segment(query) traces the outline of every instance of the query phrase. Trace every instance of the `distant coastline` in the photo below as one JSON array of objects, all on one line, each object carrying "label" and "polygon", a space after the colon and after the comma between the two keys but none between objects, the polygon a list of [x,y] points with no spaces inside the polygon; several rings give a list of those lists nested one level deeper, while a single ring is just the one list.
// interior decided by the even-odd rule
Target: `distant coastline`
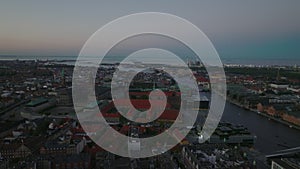
[{"label": "distant coastline", "polygon": [[[300,66],[300,58],[284,58],[286,59],[280,58],[274,58],[270,59],[262,58],[227,58],[225,57],[221,59],[224,65],[239,65],[244,66],[248,65],[259,66]],[[31,60],[48,61],[53,62],[71,64],[75,65],[74,64],[77,58],[77,56],[27,56],[7,55],[0,55],[0,61],[4,61],[23,60]],[[118,63],[122,60],[123,56],[110,56],[103,61],[106,63]]]}]

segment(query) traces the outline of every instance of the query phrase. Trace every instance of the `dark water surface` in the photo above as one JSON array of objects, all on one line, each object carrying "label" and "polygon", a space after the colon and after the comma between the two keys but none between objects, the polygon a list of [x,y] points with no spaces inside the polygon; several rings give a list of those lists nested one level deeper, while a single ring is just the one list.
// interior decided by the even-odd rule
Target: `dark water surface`
[{"label": "dark water surface", "polygon": [[279,150],[296,147],[300,146],[300,130],[294,129],[286,125],[274,121],[260,115],[254,112],[248,111],[228,102],[227,101],[225,108],[222,118],[222,121],[230,122],[236,124],[241,124],[248,128],[251,133],[257,137],[255,145],[255,148],[263,153],[268,154],[272,153]]}]

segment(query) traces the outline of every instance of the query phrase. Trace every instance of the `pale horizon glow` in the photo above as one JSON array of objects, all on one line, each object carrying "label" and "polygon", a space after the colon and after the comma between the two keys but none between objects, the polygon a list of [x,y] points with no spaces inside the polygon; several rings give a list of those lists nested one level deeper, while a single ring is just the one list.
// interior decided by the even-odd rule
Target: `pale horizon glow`
[{"label": "pale horizon glow", "polygon": [[299,63],[300,57],[300,24],[299,20],[300,12],[300,1],[291,1],[271,0],[261,1],[257,0],[251,1],[240,1],[236,0],[220,1],[210,2],[212,1],[194,1],[189,3],[177,0],[166,2],[167,1],[151,2],[138,2],[134,1],[118,2],[114,1],[106,2],[96,2],[90,3],[83,1],[49,1],[43,2],[35,0],[31,0],[22,2],[12,1],[0,2],[0,19],[1,23],[0,34],[0,56],[16,55],[25,56],[77,56],[85,41],[97,30],[102,26],[111,21],[122,16],[139,12],[162,12],[177,15],[188,20],[197,26],[208,36],[215,46],[221,58],[262,58],[293,59]]}]

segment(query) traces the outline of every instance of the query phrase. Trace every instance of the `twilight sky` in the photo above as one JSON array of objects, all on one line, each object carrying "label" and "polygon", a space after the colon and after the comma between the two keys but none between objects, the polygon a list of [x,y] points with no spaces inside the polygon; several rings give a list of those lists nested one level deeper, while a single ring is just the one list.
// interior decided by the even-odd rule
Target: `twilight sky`
[{"label": "twilight sky", "polygon": [[173,14],[186,19],[193,23],[197,26],[208,36],[215,46],[221,58],[259,58],[263,57],[269,59],[275,58],[280,59],[293,59],[299,62],[300,58],[300,0],[253,0],[245,1],[237,0],[215,1],[185,1],[181,0],[159,1],[126,1],[122,0],[118,1],[85,1],[81,0],[63,1],[40,1],[36,0],[18,1],[0,1],[0,55],[33,55],[50,56],[55,55],[76,56],[85,42],[94,32],[107,23],[119,17],[130,14],[140,12],[161,12]]}]

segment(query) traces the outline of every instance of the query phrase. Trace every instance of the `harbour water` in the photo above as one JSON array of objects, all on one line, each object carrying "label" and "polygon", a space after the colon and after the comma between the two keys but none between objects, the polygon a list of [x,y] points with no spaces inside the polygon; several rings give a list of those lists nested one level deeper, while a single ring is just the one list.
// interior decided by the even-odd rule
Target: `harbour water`
[{"label": "harbour water", "polygon": [[295,129],[288,126],[275,121],[271,120],[256,113],[239,107],[231,103],[227,102],[225,108],[222,118],[222,121],[226,121],[231,123],[245,125],[251,133],[257,137],[254,147],[261,152],[265,154],[270,154],[276,151],[296,147],[300,147],[300,130]]},{"label": "harbour water", "polygon": [[[256,138],[254,146],[255,149],[266,155],[271,154],[277,151],[291,148],[300,147],[300,131],[294,128],[290,128],[288,125],[279,123],[279,122],[269,119],[266,117],[262,116],[255,112],[247,110],[227,101],[225,107],[221,120],[223,122],[227,122],[238,125],[242,125],[248,129]],[[210,94],[206,92],[200,92],[200,95],[210,98]],[[203,123],[203,116],[198,118],[198,122]],[[211,107],[214,105],[210,105]]]}]

